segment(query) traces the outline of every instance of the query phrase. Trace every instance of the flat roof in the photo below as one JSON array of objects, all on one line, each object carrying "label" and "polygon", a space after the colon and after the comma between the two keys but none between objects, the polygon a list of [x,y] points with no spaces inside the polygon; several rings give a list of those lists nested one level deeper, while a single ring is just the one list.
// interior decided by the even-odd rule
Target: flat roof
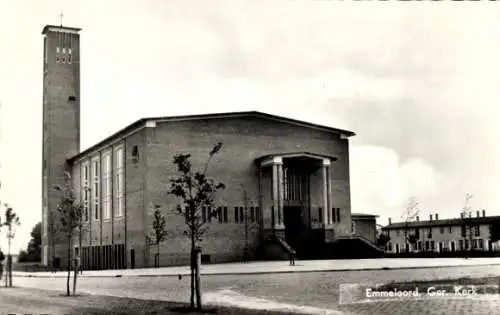
[{"label": "flat roof", "polygon": [[404,222],[395,222],[383,227],[383,229],[391,229],[412,228],[423,227],[446,226],[453,226],[462,225],[466,222],[472,224],[488,224],[492,223],[496,221],[500,221],[500,216],[487,216],[483,217],[476,217],[458,218],[448,219],[420,221]]},{"label": "flat roof", "polygon": [[65,32],[76,33],[82,30],[81,29],[81,28],[70,27],[59,25],[60,26],[54,25],[45,25],[42,31],[42,35],[45,35],[49,30],[54,29],[58,31]]},{"label": "flat roof", "polygon": [[191,115],[169,116],[143,118],[123,128],[115,133],[92,146],[67,160],[70,162],[74,161],[90,153],[106,143],[135,130],[139,131],[148,121],[163,122],[170,122],[190,120],[203,120],[212,119],[231,118],[254,117],[283,122],[285,123],[303,126],[307,128],[316,129],[328,132],[344,135],[348,137],[355,136],[354,132],[350,131],[297,120],[256,111],[244,111],[240,112],[234,112],[218,113]]}]

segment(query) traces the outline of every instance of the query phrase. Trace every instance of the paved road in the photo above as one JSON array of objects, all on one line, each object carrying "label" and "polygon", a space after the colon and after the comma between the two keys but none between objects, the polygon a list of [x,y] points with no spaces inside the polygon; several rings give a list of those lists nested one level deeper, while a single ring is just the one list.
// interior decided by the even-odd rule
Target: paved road
[{"label": "paved road", "polygon": [[[408,301],[407,307],[401,308],[401,301],[383,302],[368,304],[339,305],[339,284],[354,283],[386,283],[392,281],[405,281],[446,279],[450,278],[500,276],[500,266],[473,266],[438,268],[331,272],[239,275],[221,275],[203,276],[202,281],[205,302],[211,303],[271,309],[285,309],[310,313],[325,314],[327,310],[341,310],[358,314],[489,314],[500,313],[500,299],[482,300],[477,299],[464,302],[465,298],[461,300]],[[79,278],[79,292],[146,299],[186,301],[189,296],[189,277],[179,279],[172,277],[124,277],[120,278]],[[65,287],[65,278],[36,278],[16,277],[15,284],[20,286],[59,290]],[[472,308],[473,312],[469,312],[467,308]],[[492,313],[491,309],[498,310]]]}]

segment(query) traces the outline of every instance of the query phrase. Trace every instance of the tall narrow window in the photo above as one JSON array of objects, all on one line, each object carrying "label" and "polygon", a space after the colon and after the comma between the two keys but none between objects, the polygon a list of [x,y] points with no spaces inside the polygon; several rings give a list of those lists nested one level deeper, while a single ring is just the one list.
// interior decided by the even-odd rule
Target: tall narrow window
[{"label": "tall narrow window", "polygon": [[115,167],[116,171],[115,180],[115,217],[119,217],[124,215],[124,206],[125,208],[124,199],[124,190],[125,186],[124,179],[124,159],[123,148],[118,148],[115,152]]},{"label": "tall narrow window", "polygon": [[224,223],[228,223],[228,209],[227,207],[223,207],[223,219]]},{"label": "tall narrow window", "polygon": [[71,64],[72,62],[72,50],[70,47],[68,50],[67,60],[68,64]]},{"label": "tall narrow window", "polygon": [[243,207],[240,207],[240,219],[241,223],[245,223],[246,217],[246,215],[245,210],[247,210]]},{"label": "tall narrow window", "polygon": [[111,152],[103,154],[102,169],[102,188],[103,194],[102,199],[102,203],[103,219],[108,219],[111,217],[112,185],[112,179]]},{"label": "tall narrow window", "polygon": [[92,180],[93,184],[92,187],[93,209],[93,214],[94,220],[99,220],[100,218],[100,194],[101,196],[100,187],[100,166],[99,159],[94,159],[92,162],[92,174],[93,178]]},{"label": "tall narrow window", "polygon": [[337,223],[338,222],[342,221],[341,220],[340,212],[340,208],[336,208]]},{"label": "tall narrow window", "polygon": [[83,205],[83,220],[86,222],[90,221],[89,220],[89,188],[90,190],[89,183],[89,166],[88,162],[86,162],[82,164],[81,177],[81,193]]},{"label": "tall narrow window", "polygon": [[239,212],[238,207],[234,207],[234,213],[235,223],[239,223]]}]

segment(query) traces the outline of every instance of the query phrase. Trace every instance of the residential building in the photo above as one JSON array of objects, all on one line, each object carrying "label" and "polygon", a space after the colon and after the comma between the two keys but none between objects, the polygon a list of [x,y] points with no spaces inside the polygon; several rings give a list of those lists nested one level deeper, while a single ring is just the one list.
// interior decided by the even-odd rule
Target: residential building
[{"label": "residential building", "polygon": [[[499,220],[500,216],[486,216],[486,210],[475,212],[475,216],[470,215],[466,216],[462,214],[460,218],[444,219],[439,219],[438,214],[430,215],[429,220],[421,221],[416,216],[416,220],[411,222],[399,222],[393,223],[389,218],[389,224],[383,228],[383,232],[389,234],[390,240],[386,246],[386,253],[421,252],[449,252],[468,251],[472,250],[479,251],[484,251],[495,250],[499,247],[490,241],[490,227],[493,222]],[[415,235],[415,241],[412,245],[410,235]]]}]

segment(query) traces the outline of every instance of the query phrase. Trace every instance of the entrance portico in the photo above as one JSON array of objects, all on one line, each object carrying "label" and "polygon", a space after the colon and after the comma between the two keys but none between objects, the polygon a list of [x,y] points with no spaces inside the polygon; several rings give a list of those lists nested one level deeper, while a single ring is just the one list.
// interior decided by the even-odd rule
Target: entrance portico
[{"label": "entrance portico", "polygon": [[269,155],[260,158],[256,161],[259,168],[260,196],[260,202],[263,213],[263,229],[264,235],[274,235],[286,241],[290,246],[295,247],[305,243],[304,241],[312,238],[327,242],[333,239],[334,232],[331,184],[331,163],[338,160],[334,157],[321,155],[305,152],[295,152]]}]

